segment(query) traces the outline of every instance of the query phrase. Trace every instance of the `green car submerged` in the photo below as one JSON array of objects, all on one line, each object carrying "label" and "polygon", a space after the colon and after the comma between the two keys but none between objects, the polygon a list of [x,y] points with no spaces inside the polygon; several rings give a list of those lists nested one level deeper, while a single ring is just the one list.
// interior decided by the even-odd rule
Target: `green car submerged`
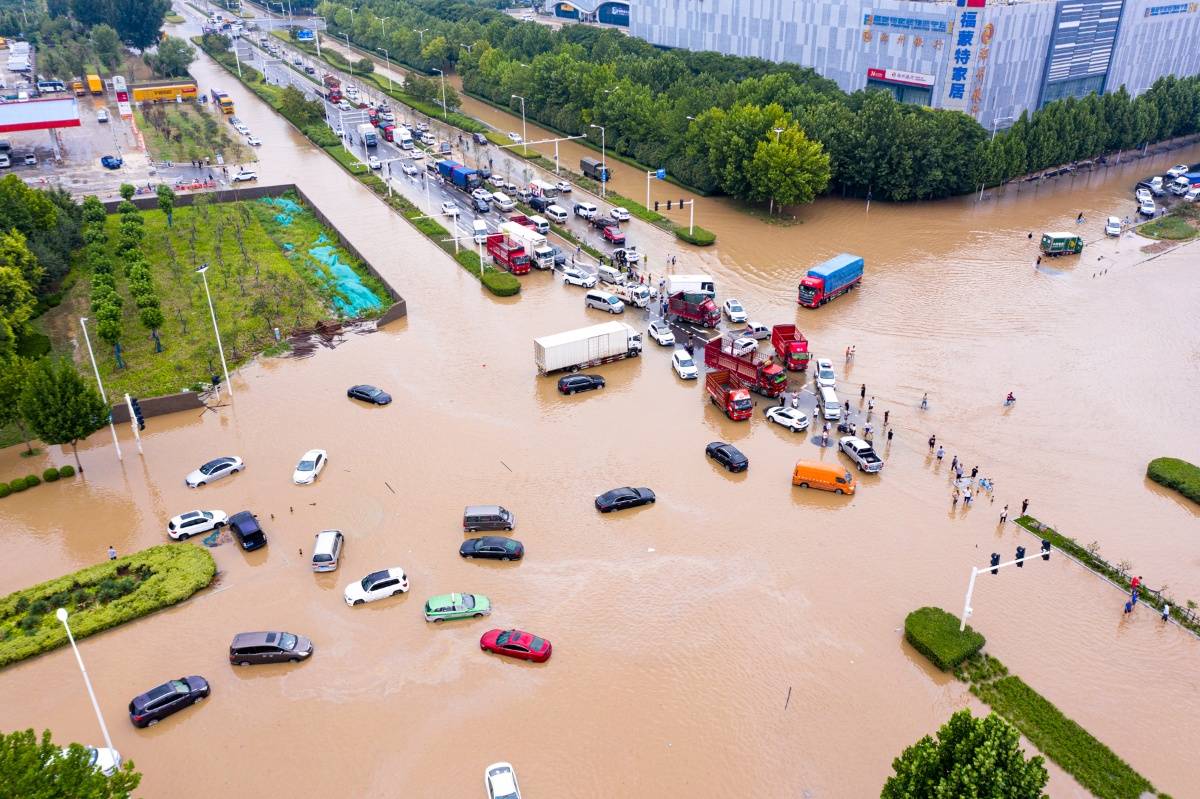
[{"label": "green car submerged", "polygon": [[490,614],[491,608],[490,600],[486,596],[473,594],[453,593],[431,597],[425,604],[424,608],[425,620],[435,622],[473,617],[478,618]]}]

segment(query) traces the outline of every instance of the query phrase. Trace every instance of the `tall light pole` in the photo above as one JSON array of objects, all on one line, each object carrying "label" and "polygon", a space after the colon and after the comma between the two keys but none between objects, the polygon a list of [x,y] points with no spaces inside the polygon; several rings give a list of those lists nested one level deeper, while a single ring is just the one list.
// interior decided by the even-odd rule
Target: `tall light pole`
[{"label": "tall light pole", "polygon": [[428,28],[424,29],[412,29],[413,31],[418,33],[420,37],[420,45],[423,51],[423,34],[429,30]]},{"label": "tall light pole", "polygon": [[[606,154],[606,128],[603,126],[592,124],[589,127],[601,130],[602,140],[602,175],[607,179]],[[606,197],[606,186],[607,180],[600,181],[602,198]]]},{"label": "tall light pole", "polygon": [[460,46],[467,49],[469,53],[473,55],[473,48],[475,44],[460,43]]},{"label": "tall light pole", "polygon": [[209,267],[208,263],[205,263],[195,271],[201,275],[204,285],[209,306],[220,357],[225,377],[228,395],[232,400],[233,396],[232,387],[224,354],[223,347],[215,315],[215,311],[206,277],[206,273]]},{"label": "tall light pole", "polygon": [[527,155],[527,146],[525,143],[527,139],[526,115],[525,110],[525,97],[513,94],[511,96],[512,99],[519,99],[521,103],[522,131],[522,136],[523,154]]},{"label": "tall light pole", "polygon": [[446,102],[445,85],[445,76],[443,70],[436,68],[432,68],[432,71],[439,73],[441,77],[441,89],[443,113],[444,122],[448,120],[448,114]]},{"label": "tall light pole", "polygon": [[385,55],[385,61],[387,65],[388,75],[388,86],[390,92],[393,89],[392,76],[390,64],[390,56],[388,50],[385,48],[376,48]]},{"label": "tall light pole", "polygon": [[106,746],[109,750],[115,750],[99,706],[90,680],[68,623],[68,611],[64,608],[58,608],[55,615],[63,625],[68,637],[87,689],[89,697],[103,735]]},{"label": "tall light pole", "polygon": [[382,35],[386,41],[386,21],[392,17],[389,16],[380,17],[380,21],[382,30]]},{"label": "tall light pole", "polygon": [[[105,405],[108,406],[108,402],[90,341],[90,337],[86,325],[88,317],[82,317],[80,320],[89,354],[94,370],[100,392]],[[122,454],[115,430],[115,426],[112,421],[110,413],[109,421],[110,429],[112,433],[114,444],[119,460],[123,460]]]}]

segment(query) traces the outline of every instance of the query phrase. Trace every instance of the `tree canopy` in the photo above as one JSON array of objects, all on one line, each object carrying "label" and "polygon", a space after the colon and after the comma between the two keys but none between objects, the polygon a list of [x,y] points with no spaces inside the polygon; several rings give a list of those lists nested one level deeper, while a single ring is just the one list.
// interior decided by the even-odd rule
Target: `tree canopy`
[{"label": "tree canopy", "polygon": [[88,752],[80,744],[73,744],[64,752],[61,745],[53,743],[49,729],[44,731],[39,741],[33,729],[8,733],[0,732],[0,798],[35,797],[39,799],[126,799],[140,783],[142,777],[128,760],[112,777],[107,777],[90,765]]},{"label": "tree canopy", "polygon": [[186,75],[190,64],[194,61],[196,54],[195,48],[184,40],[172,37],[168,37],[158,45],[155,52],[145,54],[145,62],[159,75],[165,77],[180,77]]},{"label": "tree canopy", "polygon": [[84,471],[77,452],[77,442],[86,438],[107,423],[110,410],[101,398],[96,389],[87,384],[70,363],[42,360],[31,369],[21,399],[21,413],[39,439],[48,444],[70,444],[79,472]]},{"label": "tree canopy", "polygon": [[993,713],[981,718],[973,718],[969,710],[955,712],[938,732],[936,741],[928,735],[905,750],[893,763],[894,775],[886,781],[880,799],[941,799],[945,797],[971,797],[975,799],[1046,799],[1042,791],[1048,780],[1043,758],[1038,755],[1026,761],[1021,750],[1019,732],[1002,718]]}]

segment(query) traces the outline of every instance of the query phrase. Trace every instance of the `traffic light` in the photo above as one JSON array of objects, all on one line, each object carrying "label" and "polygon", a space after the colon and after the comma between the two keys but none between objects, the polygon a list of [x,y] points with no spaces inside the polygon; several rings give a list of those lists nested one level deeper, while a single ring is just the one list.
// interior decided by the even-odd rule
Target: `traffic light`
[{"label": "traffic light", "polygon": [[139,401],[135,398],[131,398],[130,403],[134,417],[137,423],[139,431],[145,429],[144,415],[141,409]]},{"label": "traffic light", "polygon": [[998,567],[1000,563],[1000,555],[997,553],[991,553],[990,561],[991,569],[991,574],[996,575],[998,574]]},{"label": "traffic light", "polygon": [[1050,540],[1043,539],[1041,542],[1041,549],[1042,559],[1047,562],[1050,558],[1051,544]]},{"label": "traffic light", "polygon": [[667,203],[667,210],[671,210],[672,208],[672,202],[674,201],[668,200]]},{"label": "traffic light", "polygon": [[1016,555],[1018,569],[1023,567],[1023,559],[1025,558],[1026,552],[1025,548],[1022,546],[1018,546],[1016,550]]},{"label": "traffic light", "polygon": [[654,210],[657,212],[659,209],[659,201],[654,201]]}]

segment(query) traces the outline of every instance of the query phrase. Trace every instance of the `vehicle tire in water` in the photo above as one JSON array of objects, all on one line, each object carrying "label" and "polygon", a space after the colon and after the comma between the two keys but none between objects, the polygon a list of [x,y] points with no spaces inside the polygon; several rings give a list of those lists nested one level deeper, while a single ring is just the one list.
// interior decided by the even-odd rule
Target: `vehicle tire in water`
[{"label": "vehicle tire in water", "polygon": [[500,559],[504,562],[508,562],[511,560],[510,558],[506,556],[507,557],[503,557]]},{"label": "vehicle tire in water", "polygon": [[250,665],[251,664],[247,661],[241,661],[237,664],[242,667],[246,667]]},{"label": "vehicle tire in water", "polygon": [[159,721],[158,719],[154,719],[150,721],[149,721],[146,726],[151,727],[157,724]]},{"label": "vehicle tire in water", "polygon": [[[178,538],[178,540],[185,541],[189,538],[191,534],[189,533],[181,533]],[[218,528],[213,528],[216,529]]]},{"label": "vehicle tire in water", "polygon": [[844,493],[843,490],[839,489],[835,489],[834,493],[838,495],[842,495]]},{"label": "vehicle tire in water", "polygon": [[810,486],[805,482],[799,483],[799,487],[807,489]]},{"label": "vehicle tire in water", "polygon": [[436,624],[444,622],[444,618],[435,618],[433,621]]},{"label": "vehicle tire in water", "polygon": [[353,602],[354,607],[355,606],[362,605],[364,602],[364,600],[358,599]]}]

